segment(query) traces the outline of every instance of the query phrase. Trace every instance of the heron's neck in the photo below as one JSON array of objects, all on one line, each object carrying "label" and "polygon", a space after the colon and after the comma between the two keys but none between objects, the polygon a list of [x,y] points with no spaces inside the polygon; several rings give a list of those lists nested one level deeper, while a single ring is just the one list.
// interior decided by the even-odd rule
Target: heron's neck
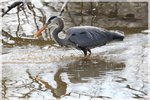
[{"label": "heron's neck", "polygon": [[54,30],[52,34],[54,39],[55,39],[55,40],[60,46],[64,46],[65,44],[65,40],[64,39],[60,39],[58,36],[58,34],[62,31],[64,27],[64,23],[62,19],[61,18],[57,18],[56,23],[57,25],[58,23],[58,27]]}]

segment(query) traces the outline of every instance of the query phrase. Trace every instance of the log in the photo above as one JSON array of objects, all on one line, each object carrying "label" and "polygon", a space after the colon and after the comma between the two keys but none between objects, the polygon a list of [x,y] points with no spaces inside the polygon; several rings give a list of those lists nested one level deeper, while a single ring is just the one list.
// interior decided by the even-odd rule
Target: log
[{"label": "log", "polygon": [[[48,45],[46,44],[53,45],[55,42],[52,40],[42,40],[38,38],[39,39],[34,38],[24,37],[14,37],[10,34],[7,32],[3,30],[2,31],[2,36],[4,36],[8,38],[11,38],[9,39],[14,41],[16,42],[12,45],[16,44],[14,45],[29,45],[27,44],[36,45],[42,45],[40,46],[44,45]],[[7,45],[9,43],[7,43],[2,40],[2,43]]]}]

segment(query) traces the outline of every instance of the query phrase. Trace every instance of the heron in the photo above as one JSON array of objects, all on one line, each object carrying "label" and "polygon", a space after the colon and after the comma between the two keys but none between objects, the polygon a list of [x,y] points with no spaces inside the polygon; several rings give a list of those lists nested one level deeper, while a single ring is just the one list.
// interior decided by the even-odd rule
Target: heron
[{"label": "heron", "polygon": [[[93,26],[78,26],[72,27],[68,29],[67,29],[65,38],[63,39],[59,38],[58,34],[62,31],[64,27],[64,23],[63,19],[59,16],[54,16],[50,17],[44,26],[35,33],[35,37],[39,37],[42,33],[49,25],[50,24],[54,23],[58,25],[57,28],[56,27],[52,33],[52,37],[53,36],[55,42],[59,44],[61,46],[71,46],[79,50],[82,50],[84,54],[84,57],[92,55],[91,54],[91,49],[93,48],[102,46],[114,40],[118,40],[122,41],[124,38],[125,37],[123,33],[114,31],[109,31],[105,29]],[[88,53],[89,51],[89,55]]]}]

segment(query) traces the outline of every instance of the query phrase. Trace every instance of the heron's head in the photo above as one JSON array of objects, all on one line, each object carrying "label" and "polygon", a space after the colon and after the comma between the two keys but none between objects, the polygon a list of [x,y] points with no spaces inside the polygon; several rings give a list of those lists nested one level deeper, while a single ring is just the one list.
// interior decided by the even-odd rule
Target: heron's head
[{"label": "heron's head", "polygon": [[51,17],[50,17],[44,26],[37,31],[34,35],[34,37],[38,37],[41,36],[42,33],[41,32],[45,30],[48,26],[49,24],[53,22],[53,20],[57,18],[57,16],[53,16]]},{"label": "heron's head", "polygon": [[47,24],[53,23],[52,22],[53,20],[57,18],[57,16],[53,16],[49,18],[47,22]]}]

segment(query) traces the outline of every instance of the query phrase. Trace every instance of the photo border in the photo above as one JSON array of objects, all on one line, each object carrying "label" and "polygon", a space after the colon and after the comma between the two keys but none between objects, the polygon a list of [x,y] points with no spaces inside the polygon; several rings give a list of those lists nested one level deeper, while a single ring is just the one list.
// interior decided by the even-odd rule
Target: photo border
[{"label": "photo border", "polygon": [[[69,0],[69,2],[147,2],[148,4],[148,61],[147,59],[148,63],[148,81],[150,85],[150,34],[149,36],[150,30],[150,0]],[[2,40],[0,43],[0,54],[1,52],[0,61],[0,82],[1,80],[0,84],[1,82],[0,87],[0,91],[2,92],[2,61],[3,63],[2,58]],[[0,17],[0,23],[1,21],[0,26],[1,33],[2,33],[2,24],[3,25],[2,21],[2,17]],[[49,2],[57,2],[55,1],[60,2],[57,0],[49,0]],[[7,1],[10,1],[8,0],[4,0],[0,1],[0,3]],[[0,95],[0,100],[2,100],[2,94],[1,92]],[[150,97],[150,93],[148,93],[148,97]],[[1,9],[4,7],[0,6]],[[1,35],[0,33],[0,37],[2,37],[2,34]],[[0,12],[1,16],[2,14],[2,12]],[[62,1],[66,1],[64,0],[59,0]],[[17,0],[13,0],[15,1]]]}]

